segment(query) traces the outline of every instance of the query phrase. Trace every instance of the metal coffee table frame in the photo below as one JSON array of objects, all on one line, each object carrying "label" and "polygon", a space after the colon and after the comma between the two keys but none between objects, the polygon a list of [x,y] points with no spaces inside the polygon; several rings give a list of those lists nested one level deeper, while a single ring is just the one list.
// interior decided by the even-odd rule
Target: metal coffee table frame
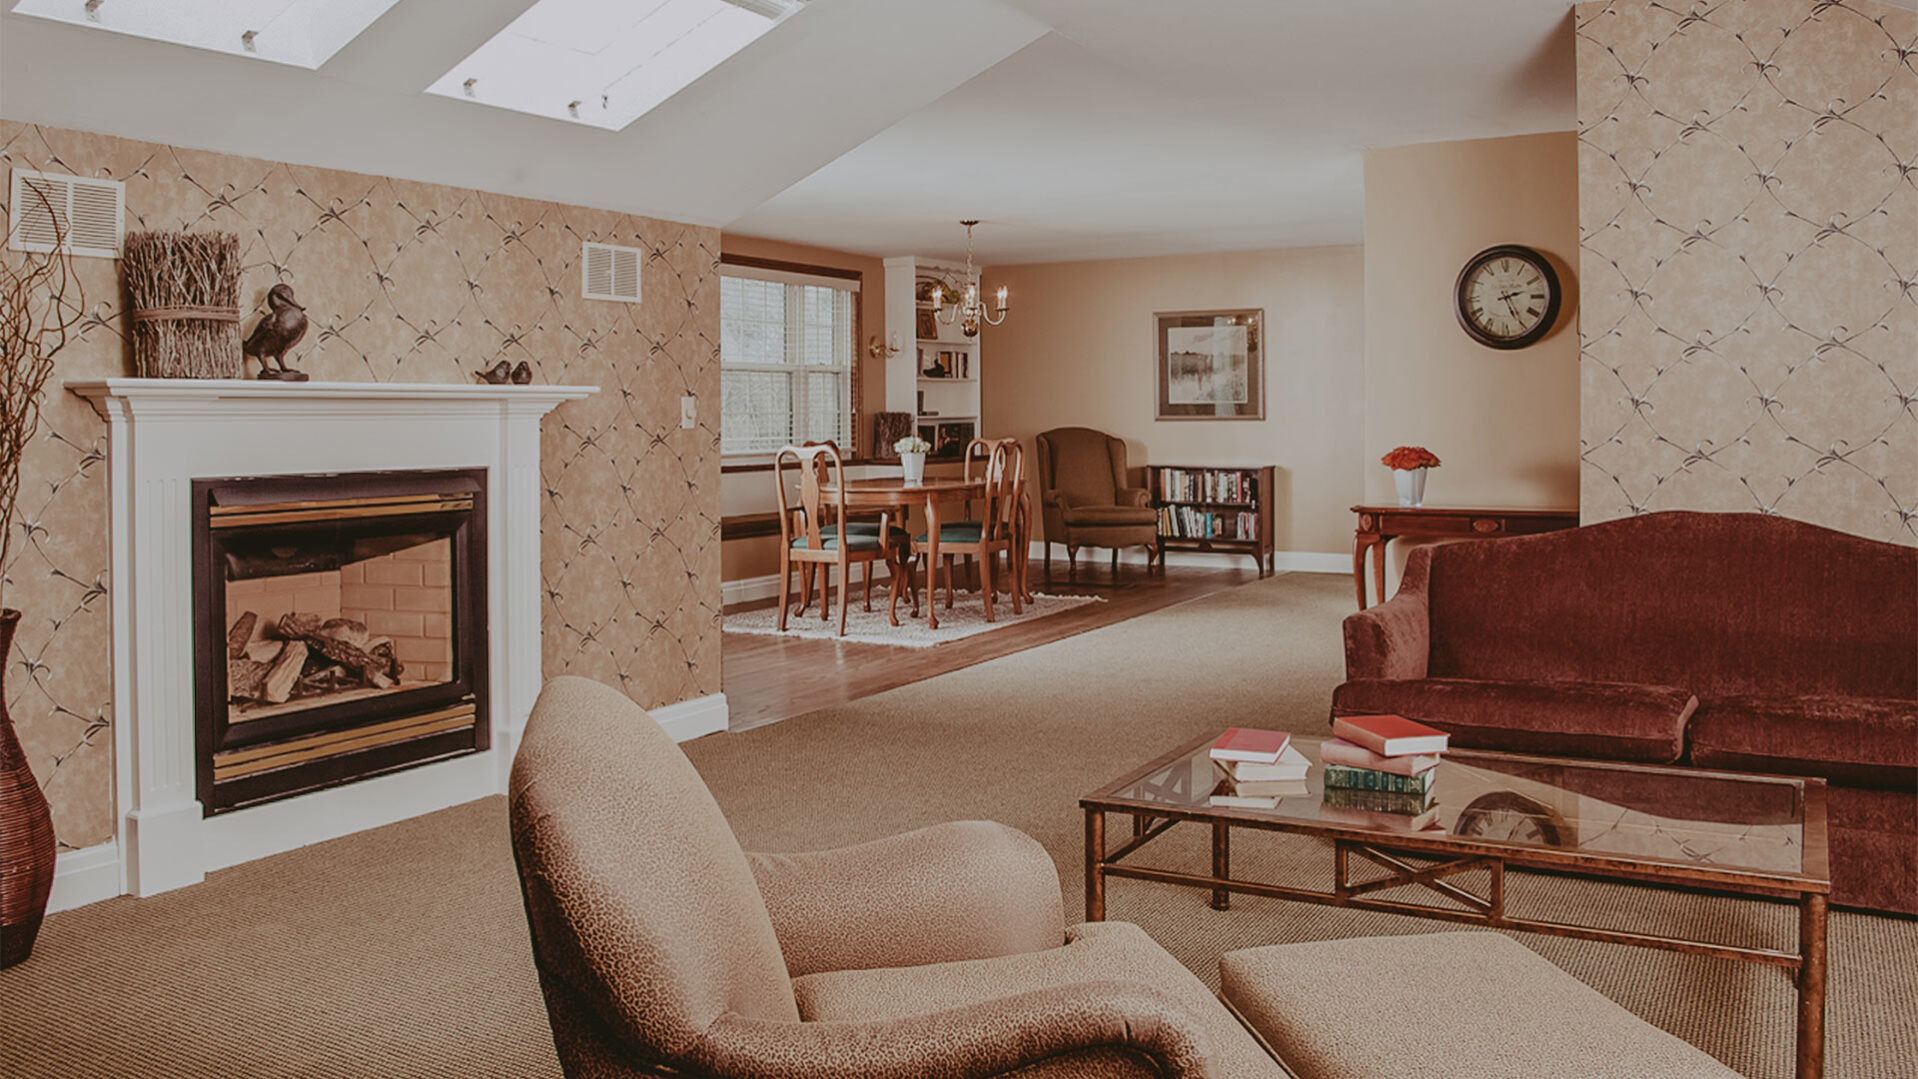
[{"label": "metal coffee table frame", "polygon": [[[1119,792],[1206,749],[1210,737],[1164,756],[1081,799],[1085,817],[1085,918],[1104,921],[1106,878],[1115,877],[1162,882],[1209,890],[1213,909],[1227,910],[1232,892],[1318,904],[1366,909],[1487,927],[1638,946],[1780,967],[1793,978],[1798,994],[1795,1074],[1800,1079],[1818,1079],[1823,1076],[1827,909],[1829,893],[1824,781],[1801,777],[1805,798],[1802,873],[1789,873],[1645,858],[1622,854],[1526,846],[1450,835],[1384,832],[1336,822],[1278,816],[1254,810],[1203,806],[1183,807],[1123,796]],[[1610,880],[1684,887],[1757,899],[1794,902],[1799,909],[1796,951],[1749,947],[1514,916],[1506,908],[1504,878],[1508,866]],[[1236,828],[1316,836],[1333,842],[1335,885],[1331,892],[1231,877],[1231,831]],[[1212,874],[1196,874],[1123,862],[1152,841],[1184,821],[1212,827]],[[1560,763],[1584,768],[1609,767],[1601,762],[1454,750],[1447,761],[1513,761]],[[1384,898],[1371,893],[1404,886],[1421,886],[1461,905],[1449,909]],[[1106,814],[1124,814],[1132,819],[1131,838],[1108,850]],[[1775,782],[1785,777],[1668,768],[1675,776]],[[1489,886],[1482,896],[1446,879],[1478,868],[1490,871]],[[1355,883],[1350,874],[1354,857],[1388,871],[1384,878]],[[1405,861],[1404,855],[1439,860],[1424,866]],[[1620,766],[1646,772],[1651,766]]]}]

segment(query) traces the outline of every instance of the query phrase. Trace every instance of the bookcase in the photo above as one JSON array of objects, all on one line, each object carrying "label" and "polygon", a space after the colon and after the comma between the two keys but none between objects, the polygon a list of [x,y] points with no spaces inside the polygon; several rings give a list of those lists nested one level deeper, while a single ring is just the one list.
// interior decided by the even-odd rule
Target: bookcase
[{"label": "bookcase", "polygon": [[912,256],[885,259],[887,328],[911,331],[911,344],[887,361],[886,390],[887,410],[912,413],[917,433],[932,445],[932,459],[958,459],[971,439],[981,433],[980,337],[965,335],[960,324],[948,324],[933,318],[930,290],[936,282],[960,290],[966,283],[963,267]]},{"label": "bookcase", "polygon": [[1252,555],[1261,578],[1275,569],[1273,492],[1275,465],[1222,466],[1149,465],[1148,484],[1157,513],[1160,550],[1193,550]]}]

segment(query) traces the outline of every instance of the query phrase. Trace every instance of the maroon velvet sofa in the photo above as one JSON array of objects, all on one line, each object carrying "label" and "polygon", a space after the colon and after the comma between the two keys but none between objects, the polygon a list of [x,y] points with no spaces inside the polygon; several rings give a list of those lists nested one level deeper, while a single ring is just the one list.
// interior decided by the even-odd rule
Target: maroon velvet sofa
[{"label": "maroon velvet sofa", "polygon": [[1412,553],[1399,591],[1390,601],[1348,617],[1343,624],[1348,679],[1334,693],[1334,716],[1386,712],[1406,715],[1450,732],[1453,746],[1826,778],[1834,903],[1885,911],[1918,914],[1918,549],[1879,542],[1769,515],[1664,512],[1545,534],[1422,548]]}]

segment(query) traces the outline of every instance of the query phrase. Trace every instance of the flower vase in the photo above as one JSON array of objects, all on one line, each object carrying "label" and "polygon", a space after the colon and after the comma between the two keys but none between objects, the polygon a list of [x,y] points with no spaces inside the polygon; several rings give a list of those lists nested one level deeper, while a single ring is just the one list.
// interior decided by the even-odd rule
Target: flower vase
[{"label": "flower vase", "polygon": [[1414,469],[1394,469],[1393,474],[1395,482],[1398,504],[1404,507],[1418,507],[1423,505],[1427,468],[1421,467]]},{"label": "flower vase", "polygon": [[926,454],[922,452],[906,452],[901,454],[903,478],[907,483],[923,483]]},{"label": "flower vase", "polygon": [[0,610],[0,969],[13,966],[30,955],[48,903],[55,865],[55,842],[48,803],[29,767],[5,703],[4,676],[14,632],[21,615],[18,610]]}]

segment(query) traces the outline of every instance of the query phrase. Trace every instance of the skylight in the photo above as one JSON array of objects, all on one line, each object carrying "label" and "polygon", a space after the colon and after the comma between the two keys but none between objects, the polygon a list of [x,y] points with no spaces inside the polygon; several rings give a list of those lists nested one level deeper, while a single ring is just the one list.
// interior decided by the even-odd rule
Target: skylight
[{"label": "skylight", "polygon": [[398,0],[111,0],[18,0],[11,9],[15,13],[307,68],[317,69],[393,6]]},{"label": "skylight", "polygon": [[712,70],[801,8],[805,0],[539,0],[512,23],[429,87],[427,92],[618,131]]}]

